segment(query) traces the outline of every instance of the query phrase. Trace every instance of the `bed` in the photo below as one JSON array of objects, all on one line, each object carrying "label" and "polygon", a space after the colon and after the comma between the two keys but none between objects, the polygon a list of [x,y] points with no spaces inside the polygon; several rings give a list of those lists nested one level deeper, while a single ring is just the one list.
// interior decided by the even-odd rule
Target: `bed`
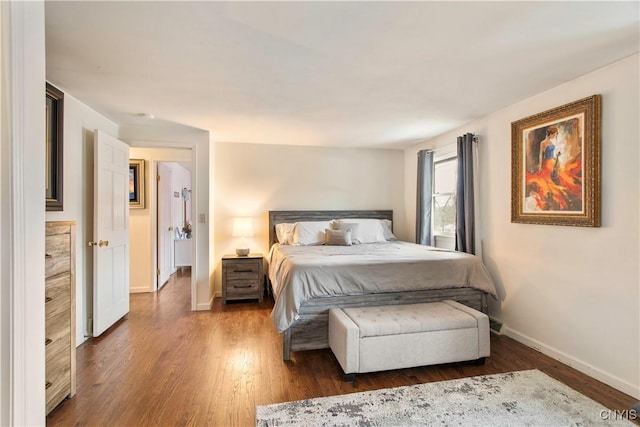
[{"label": "bed", "polygon": [[337,220],[361,219],[380,220],[392,225],[393,214],[391,210],[350,210],[346,211],[269,211],[269,277],[275,302],[271,316],[274,326],[283,336],[283,360],[290,360],[292,351],[328,348],[328,310],[335,307],[372,306],[436,301],[451,299],[486,313],[488,295],[495,295],[495,285],[479,258],[465,254],[397,241],[380,241],[349,246],[283,245],[278,242],[276,225]]}]

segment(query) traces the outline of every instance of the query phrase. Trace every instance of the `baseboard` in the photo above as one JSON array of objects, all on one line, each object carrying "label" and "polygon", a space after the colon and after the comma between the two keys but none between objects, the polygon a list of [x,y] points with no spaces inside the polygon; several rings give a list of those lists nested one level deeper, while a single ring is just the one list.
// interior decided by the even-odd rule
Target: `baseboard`
[{"label": "baseboard", "polygon": [[196,305],[196,311],[207,311],[211,309],[211,302],[207,302],[209,303],[200,303]]},{"label": "baseboard", "polygon": [[154,292],[148,287],[130,287],[129,292],[130,293],[143,293]]},{"label": "baseboard", "polygon": [[540,342],[508,327],[504,326],[501,333],[519,342],[561,362],[587,375],[612,387],[635,398],[640,399],[640,387],[632,384],[620,378],[605,372],[567,354],[554,348]]}]

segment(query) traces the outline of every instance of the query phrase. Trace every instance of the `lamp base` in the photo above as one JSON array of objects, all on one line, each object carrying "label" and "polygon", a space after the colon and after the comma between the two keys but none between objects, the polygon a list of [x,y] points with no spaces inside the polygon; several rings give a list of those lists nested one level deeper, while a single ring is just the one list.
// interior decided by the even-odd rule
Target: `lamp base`
[{"label": "lamp base", "polygon": [[239,256],[248,256],[250,252],[250,249],[248,248],[240,248],[236,249],[236,254]]}]

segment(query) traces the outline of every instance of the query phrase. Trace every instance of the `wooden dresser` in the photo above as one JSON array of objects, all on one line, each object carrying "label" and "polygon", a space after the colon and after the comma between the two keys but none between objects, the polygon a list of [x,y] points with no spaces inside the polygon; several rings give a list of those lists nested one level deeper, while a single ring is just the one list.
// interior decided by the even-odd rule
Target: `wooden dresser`
[{"label": "wooden dresser", "polygon": [[46,222],[45,255],[45,350],[46,362],[45,366],[46,390],[46,414],[52,411],[62,400],[75,394],[76,386],[75,375],[76,369],[75,320],[75,222]]}]

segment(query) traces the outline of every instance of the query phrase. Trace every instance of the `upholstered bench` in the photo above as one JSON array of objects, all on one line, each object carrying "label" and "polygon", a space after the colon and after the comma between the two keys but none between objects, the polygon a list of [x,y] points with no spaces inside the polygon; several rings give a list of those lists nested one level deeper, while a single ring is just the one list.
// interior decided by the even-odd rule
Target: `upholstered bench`
[{"label": "upholstered bench", "polygon": [[329,345],[348,378],[353,379],[352,374],[472,360],[484,363],[484,358],[490,355],[489,321],[487,315],[457,302],[449,300],[440,302],[331,309],[329,313]]}]

